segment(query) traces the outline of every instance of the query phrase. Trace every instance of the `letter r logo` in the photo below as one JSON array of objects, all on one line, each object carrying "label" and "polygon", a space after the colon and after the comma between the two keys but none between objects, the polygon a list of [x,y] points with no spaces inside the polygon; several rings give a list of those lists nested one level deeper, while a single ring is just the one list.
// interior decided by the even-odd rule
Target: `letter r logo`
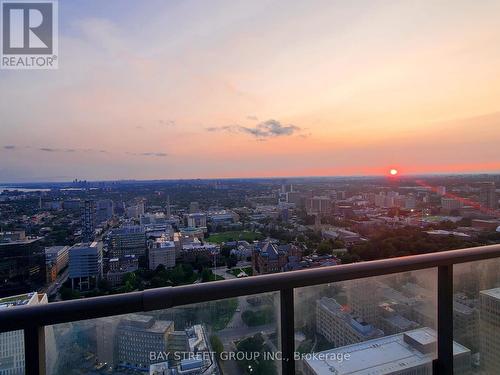
[{"label": "letter r logo", "polygon": [[3,47],[2,51],[4,55],[14,54],[19,55],[33,54],[44,55],[48,55],[53,53],[53,33],[54,29],[53,22],[53,3],[49,1],[37,2],[27,2],[11,0],[4,0],[2,3],[2,43]]}]

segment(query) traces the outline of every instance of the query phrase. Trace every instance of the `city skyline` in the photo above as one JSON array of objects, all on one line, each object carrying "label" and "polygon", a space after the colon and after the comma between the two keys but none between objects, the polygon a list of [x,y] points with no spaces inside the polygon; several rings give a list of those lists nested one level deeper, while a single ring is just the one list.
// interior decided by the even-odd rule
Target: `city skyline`
[{"label": "city skyline", "polygon": [[61,1],[59,5],[60,37],[60,69],[53,71],[1,71],[0,180],[4,182],[140,179],[237,178],[259,177],[385,175],[393,167],[403,174],[500,172],[500,155],[498,150],[500,117],[500,37],[497,19],[500,3],[493,1],[476,3],[457,1],[406,3],[376,2],[293,2],[193,1],[150,1],[146,4],[131,2]]}]

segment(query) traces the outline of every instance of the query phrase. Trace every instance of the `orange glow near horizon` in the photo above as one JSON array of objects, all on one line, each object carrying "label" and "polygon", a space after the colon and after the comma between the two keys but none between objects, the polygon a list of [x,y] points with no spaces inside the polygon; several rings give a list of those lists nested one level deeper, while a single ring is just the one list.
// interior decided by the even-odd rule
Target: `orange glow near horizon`
[{"label": "orange glow near horizon", "polygon": [[[216,2],[129,2],[130,6],[108,13],[92,2],[69,2],[59,11],[66,27],[60,28],[60,40],[64,40],[65,64],[50,74],[0,73],[0,114],[0,182],[138,179],[161,179],[338,176],[384,176],[393,180],[427,174],[500,173],[500,35],[497,31],[500,1],[484,2],[457,1],[381,2],[286,2],[238,2],[223,0]],[[126,27],[129,19],[142,27]]]}]

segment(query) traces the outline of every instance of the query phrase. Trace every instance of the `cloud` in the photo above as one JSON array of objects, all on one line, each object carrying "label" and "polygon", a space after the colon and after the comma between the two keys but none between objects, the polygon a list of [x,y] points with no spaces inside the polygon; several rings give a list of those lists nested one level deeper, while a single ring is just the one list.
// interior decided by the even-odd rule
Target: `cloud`
[{"label": "cloud", "polygon": [[257,121],[258,121],[258,117],[253,115],[249,115],[246,117],[248,120]]},{"label": "cloud", "polygon": [[145,152],[139,153],[131,152],[127,152],[125,153],[129,155],[140,156],[144,156],[161,157],[165,157],[169,155],[167,153],[159,152]]},{"label": "cloud", "polygon": [[238,127],[237,125],[234,125],[232,126],[211,127],[207,127],[206,130],[210,132],[218,132],[222,131],[233,132],[237,131]]},{"label": "cloud", "polygon": [[72,153],[78,151],[75,149],[61,149],[45,147],[40,147],[39,150],[45,152],[63,152]]},{"label": "cloud", "polygon": [[166,157],[167,155],[166,153],[158,152],[145,152],[140,154],[140,155],[145,156],[149,156],[162,157]]},{"label": "cloud", "polygon": [[175,120],[159,120],[159,124],[161,125],[170,126],[175,126],[176,124]]},{"label": "cloud", "polygon": [[15,150],[16,148],[16,146],[12,145],[7,145],[3,146],[4,149],[9,150]]},{"label": "cloud", "polygon": [[238,125],[217,127],[210,127],[206,128],[207,131],[214,132],[222,131],[231,132],[238,132],[245,133],[260,139],[267,138],[279,137],[284,136],[290,136],[299,132],[303,129],[293,124],[284,125],[279,121],[272,119],[265,121],[260,123],[253,127],[242,126]]}]

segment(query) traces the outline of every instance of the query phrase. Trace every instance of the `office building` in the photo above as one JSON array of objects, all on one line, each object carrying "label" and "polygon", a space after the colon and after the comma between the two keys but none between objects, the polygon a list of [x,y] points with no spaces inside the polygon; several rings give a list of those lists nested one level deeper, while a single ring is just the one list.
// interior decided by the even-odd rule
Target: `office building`
[{"label": "office building", "polygon": [[95,235],[96,215],[96,206],[95,201],[91,200],[85,200],[81,202],[81,218],[82,238],[82,242],[89,242],[93,240]]},{"label": "office building", "polygon": [[325,196],[314,196],[316,197],[308,198],[306,201],[306,209],[309,214],[325,214],[330,212],[332,208],[332,202],[330,198]]},{"label": "office building", "polygon": [[46,280],[46,267],[45,252],[41,243],[42,237],[30,237],[26,236],[24,231],[14,231],[10,232],[0,232],[0,297],[25,293],[37,289],[45,284]]},{"label": "office building", "polygon": [[123,318],[118,325],[116,337],[116,350],[117,360],[120,365],[124,367],[144,371],[148,371],[150,365],[158,361],[151,360],[150,353],[168,352],[168,335],[174,331],[174,323],[171,321],[161,321],[147,315],[131,314]]},{"label": "office building", "polygon": [[455,340],[475,352],[479,351],[479,312],[476,305],[478,300],[459,300],[455,297],[453,304],[453,322],[454,336]]},{"label": "office building", "polygon": [[154,270],[160,265],[163,265],[166,269],[174,268],[176,263],[176,247],[174,241],[170,241],[165,237],[160,237],[154,241],[151,245],[149,249],[149,269]]},{"label": "office building", "polygon": [[500,343],[500,288],[491,289],[480,291],[479,296],[479,314],[480,318],[479,325],[480,354],[481,362],[481,366],[487,375],[499,374],[500,370]]},{"label": "office building", "polygon": [[[354,374],[361,375],[432,375],[432,362],[436,352],[436,332],[429,328],[421,328],[412,331],[374,339],[317,353],[312,358],[306,358],[303,362],[304,375],[325,375],[329,374],[342,375]],[[453,346],[454,364],[454,374],[467,375],[471,370],[471,353],[469,349],[455,342]]]},{"label": "office building", "polygon": [[383,332],[366,322],[361,318],[351,314],[348,309],[342,306],[334,298],[321,297],[316,304],[316,331],[328,340],[335,347],[348,345],[383,336]]},{"label": "office building", "polygon": [[105,200],[98,200],[96,204],[96,221],[97,223],[101,223],[105,222],[109,220],[113,217],[114,213],[114,203],[112,200],[108,199],[103,199]]},{"label": "office building", "polygon": [[498,208],[498,198],[497,198],[495,182],[484,182],[479,184],[479,200],[482,207],[488,208],[494,210]]},{"label": "office building", "polygon": [[207,226],[207,218],[205,214],[201,213],[191,213],[185,215],[185,222],[188,228],[189,227],[198,228],[202,228]]},{"label": "office building", "polygon": [[54,265],[56,268],[56,272],[58,273],[68,266],[69,260],[69,250],[70,246],[53,246],[45,248],[45,252],[46,262],[48,264]]},{"label": "office building", "polygon": [[452,211],[461,209],[463,205],[462,201],[459,200],[454,198],[446,197],[442,197],[441,200],[441,205],[442,209],[445,213],[449,213]]},{"label": "office building", "polygon": [[189,211],[189,213],[196,213],[200,212],[199,202],[190,202]]},{"label": "office building", "polygon": [[145,212],[145,206],[144,202],[140,202],[135,205],[130,206],[126,208],[126,216],[129,218],[140,218]]},{"label": "office building", "polygon": [[99,365],[104,365],[108,368],[113,368],[117,364],[116,359],[116,349],[115,345],[116,333],[120,319],[116,317],[107,317],[103,318],[95,319],[96,352],[96,359]]},{"label": "office building", "polygon": [[371,278],[364,279],[352,280],[346,283],[346,289],[349,306],[352,314],[371,324],[376,324],[379,317],[379,305],[381,298],[378,285],[375,279]]},{"label": "office building", "polygon": [[82,243],[72,246],[69,250],[69,279],[71,279],[72,289],[78,286],[80,290],[85,289],[89,289],[95,286],[101,277],[103,272],[102,251],[102,243],[98,242],[93,242],[91,243]]},{"label": "office building", "polygon": [[[24,335],[22,330],[0,333],[0,375],[21,375],[25,373],[25,358]],[[3,298],[0,298],[0,310],[15,308],[21,306],[30,306],[48,303],[47,295],[33,292],[31,293]],[[47,364],[47,369],[52,369],[54,365],[54,361],[53,334],[52,327],[45,327],[46,336]]]},{"label": "office building", "polygon": [[45,248],[46,268],[46,275],[47,273],[46,281],[49,283],[56,281],[58,275],[62,270],[68,266],[69,258],[69,246],[53,246],[51,247]]},{"label": "office building", "polygon": [[110,233],[109,239],[108,248],[113,257],[121,258],[127,255],[145,256],[146,252],[146,240],[144,227],[132,225],[130,226],[125,226],[117,229],[113,229]]}]

